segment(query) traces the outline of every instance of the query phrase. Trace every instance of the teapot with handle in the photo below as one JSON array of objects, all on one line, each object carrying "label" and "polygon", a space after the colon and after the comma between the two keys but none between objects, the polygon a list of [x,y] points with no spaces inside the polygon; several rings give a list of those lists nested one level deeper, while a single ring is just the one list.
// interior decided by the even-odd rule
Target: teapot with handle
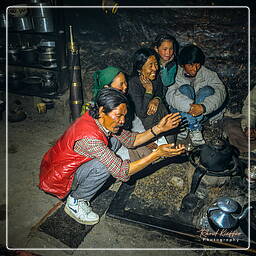
[{"label": "teapot with handle", "polygon": [[227,197],[223,197],[218,199],[216,203],[210,208],[208,209],[207,214],[209,222],[211,226],[215,231],[219,229],[232,230],[234,230],[239,227],[239,224],[240,220],[244,218],[248,213],[248,207],[241,211],[241,207],[239,203],[232,199]]},{"label": "teapot with handle", "polygon": [[238,164],[236,160],[238,153],[235,147],[234,147],[228,143],[228,141],[222,138],[214,138],[209,144],[205,144],[201,146],[200,151],[200,161],[203,166],[207,169],[211,171],[219,172],[223,171],[227,169],[231,169]]}]

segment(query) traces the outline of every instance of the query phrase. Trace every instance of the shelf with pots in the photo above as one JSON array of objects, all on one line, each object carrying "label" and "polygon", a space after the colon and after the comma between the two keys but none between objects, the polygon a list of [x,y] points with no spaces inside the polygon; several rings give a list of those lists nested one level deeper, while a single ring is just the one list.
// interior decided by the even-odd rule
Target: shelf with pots
[{"label": "shelf with pots", "polygon": [[[58,71],[59,70],[65,70],[67,67],[66,60],[66,56],[58,56],[58,49],[56,48],[55,41],[48,41],[43,39],[37,44],[33,43],[32,45],[14,46],[10,45],[8,51],[8,65],[21,66],[42,69],[46,69]],[[60,49],[63,51],[66,49]]]},{"label": "shelf with pots", "polygon": [[[58,85],[57,80],[60,79],[58,72],[44,70],[38,73],[38,69],[31,69],[29,68],[25,69],[21,68],[19,69],[10,67],[8,71],[7,88],[8,92],[23,95],[32,96],[36,96],[46,98],[57,98],[64,93],[58,90]],[[2,90],[6,90],[5,81],[5,73],[0,72],[0,79],[1,84],[0,86]]]},{"label": "shelf with pots", "polygon": [[[8,36],[7,40],[8,46],[8,91],[13,93],[48,98],[55,98],[64,93],[68,87],[68,72],[65,27],[63,18],[59,8],[48,8],[49,3],[43,2],[39,0],[30,0],[32,7],[28,6],[21,15],[18,7],[8,8],[10,23],[8,27]],[[45,74],[53,74],[54,80],[54,86],[51,88],[45,88]],[[37,84],[36,79],[30,79],[31,84],[26,83],[25,77],[30,77],[32,73],[39,73],[38,82],[41,78],[42,83]],[[19,74],[22,73],[24,77],[18,77],[15,81],[19,86],[12,86],[12,80],[9,76],[13,74]],[[5,59],[3,56],[0,60],[1,65],[5,64]]]}]

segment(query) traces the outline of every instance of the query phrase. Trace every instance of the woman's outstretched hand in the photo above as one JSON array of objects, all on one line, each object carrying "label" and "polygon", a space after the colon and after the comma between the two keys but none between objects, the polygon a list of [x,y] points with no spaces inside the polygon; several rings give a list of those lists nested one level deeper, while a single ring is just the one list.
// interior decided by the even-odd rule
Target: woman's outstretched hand
[{"label": "woman's outstretched hand", "polygon": [[157,125],[153,127],[155,133],[159,134],[163,132],[165,132],[178,127],[182,119],[179,113],[172,113],[163,117]]},{"label": "woman's outstretched hand", "polygon": [[160,145],[156,150],[160,157],[173,157],[181,154],[185,152],[185,145],[181,144],[174,146],[174,144],[162,144],[164,145]]}]

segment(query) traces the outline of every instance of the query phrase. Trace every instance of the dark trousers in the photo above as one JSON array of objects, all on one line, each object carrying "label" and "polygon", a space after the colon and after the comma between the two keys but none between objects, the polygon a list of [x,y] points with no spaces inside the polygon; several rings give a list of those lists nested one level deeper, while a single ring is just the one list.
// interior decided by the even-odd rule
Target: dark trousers
[{"label": "dark trousers", "polygon": [[[244,133],[241,127],[241,119],[239,118],[235,118],[225,117],[223,121],[223,129],[227,136],[229,140],[230,144],[231,144],[237,148],[238,148],[241,153],[248,152],[248,139],[246,135]],[[251,141],[251,150],[255,150],[256,148],[256,141]]]}]

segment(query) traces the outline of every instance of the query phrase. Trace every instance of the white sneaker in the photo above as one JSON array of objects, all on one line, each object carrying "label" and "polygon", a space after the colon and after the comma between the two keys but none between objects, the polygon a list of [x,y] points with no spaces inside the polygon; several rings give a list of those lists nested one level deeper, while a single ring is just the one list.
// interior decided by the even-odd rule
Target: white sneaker
[{"label": "white sneaker", "polygon": [[82,199],[76,199],[69,195],[67,199],[66,204],[64,210],[70,217],[74,219],[78,222],[82,224],[93,225],[98,223],[99,221],[99,215],[93,212],[91,207],[90,206],[89,202]]},{"label": "white sneaker", "polygon": [[177,136],[177,140],[185,140],[187,138],[188,134],[188,129],[183,130],[185,131],[180,132]]},{"label": "white sneaker", "polygon": [[201,131],[199,130],[194,130],[189,132],[189,136],[191,140],[193,146],[197,146],[205,144],[205,140],[204,139]]}]

